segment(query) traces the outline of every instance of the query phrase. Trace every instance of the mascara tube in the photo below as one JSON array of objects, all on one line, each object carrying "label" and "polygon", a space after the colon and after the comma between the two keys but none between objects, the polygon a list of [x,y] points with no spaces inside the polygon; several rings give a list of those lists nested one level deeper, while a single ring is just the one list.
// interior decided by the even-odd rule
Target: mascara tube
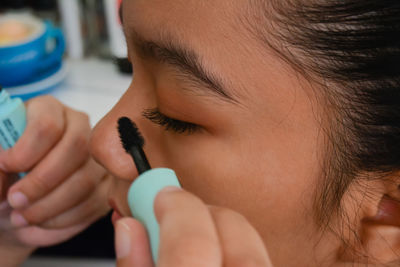
[{"label": "mascara tube", "polygon": [[[20,137],[24,131],[26,126],[26,112],[24,104],[20,98],[11,98],[7,91],[0,86],[0,150],[6,150],[12,147],[17,141]],[[25,174],[21,173],[20,172],[20,178]]]},{"label": "mascara tube", "polygon": [[128,117],[123,117],[118,120],[118,129],[123,147],[127,153],[131,155],[139,174],[139,176],[134,180],[129,189],[127,199],[132,215],[144,225],[148,233],[151,249],[152,257],[155,263],[157,263],[159,243],[159,236],[160,232],[159,225],[156,219],[154,211],[154,202],[157,195],[163,188],[170,186],[181,187],[178,179],[174,171],[168,168],[158,168],[152,169],[142,148],[144,144],[144,140],[135,124]]},{"label": "mascara tube", "polygon": [[128,202],[132,215],[141,222],[143,223],[147,230],[149,237],[152,256],[155,263],[157,262],[158,254],[160,232],[158,223],[155,216],[154,209],[154,202],[157,194],[164,188],[168,186],[181,187],[175,172],[171,169],[167,168],[155,168],[143,172],[131,185],[128,192]]}]

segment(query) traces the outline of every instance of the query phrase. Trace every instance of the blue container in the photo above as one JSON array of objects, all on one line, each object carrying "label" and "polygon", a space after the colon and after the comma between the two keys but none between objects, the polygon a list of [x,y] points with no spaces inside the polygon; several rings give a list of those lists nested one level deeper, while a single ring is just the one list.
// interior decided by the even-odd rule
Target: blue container
[{"label": "blue container", "polygon": [[[65,48],[65,42],[61,30],[53,26],[49,21],[44,22],[32,17],[24,18],[23,23],[27,23],[37,28],[36,33],[32,36],[23,42],[4,46],[0,46],[0,84],[5,87],[15,86],[23,84],[31,79],[37,74],[55,65],[60,65]],[[55,40],[55,45],[52,51],[47,51],[48,44],[51,39]],[[15,20],[21,19],[20,16],[8,16]]]},{"label": "blue container", "polygon": [[26,126],[26,112],[24,104],[20,98],[10,98],[9,94],[5,90],[0,88],[0,150],[6,150],[12,147],[17,141],[24,131]]}]

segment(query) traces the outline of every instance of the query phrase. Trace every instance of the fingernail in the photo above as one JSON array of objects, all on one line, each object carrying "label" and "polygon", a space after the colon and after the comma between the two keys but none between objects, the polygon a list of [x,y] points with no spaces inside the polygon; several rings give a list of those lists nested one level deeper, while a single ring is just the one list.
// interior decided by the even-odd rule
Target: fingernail
[{"label": "fingernail", "polygon": [[28,199],[27,198],[23,193],[19,192],[15,192],[10,195],[9,195],[8,199],[9,203],[12,207],[17,209],[20,208],[26,207],[29,203]]},{"label": "fingernail", "polygon": [[0,205],[0,211],[3,211],[9,209],[11,207],[6,199],[5,201],[1,202]]},{"label": "fingernail", "polygon": [[131,248],[130,234],[130,230],[128,226],[124,223],[120,221],[116,221],[116,232],[115,243],[116,253],[117,259],[121,259],[126,257],[129,253]]},{"label": "fingernail", "polygon": [[12,212],[10,218],[10,220],[13,226],[18,227],[23,227],[29,224],[27,222],[26,220],[20,213],[16,212]]},{"label": "fingernail", "polygon": [[182,188],[175,186],[166,186],[168,187],[164,187],[160,192],[169,192],[182,191]]}]

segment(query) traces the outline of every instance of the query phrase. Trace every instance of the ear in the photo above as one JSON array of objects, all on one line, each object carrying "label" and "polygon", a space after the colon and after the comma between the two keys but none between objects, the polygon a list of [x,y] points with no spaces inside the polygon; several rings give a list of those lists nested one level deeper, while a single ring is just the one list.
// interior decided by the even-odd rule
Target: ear
[{"label": "ear", "polygon": [[400,258],[400,174],[386,179],[375,179],[366,183],[368,189],[364,192],[362,201],[360,201],[358,221],[359,246],[356,250],[360,251],[366,255],[363,261],[370,264],[381,264],[391,266],[390,264],[399,264]]}]

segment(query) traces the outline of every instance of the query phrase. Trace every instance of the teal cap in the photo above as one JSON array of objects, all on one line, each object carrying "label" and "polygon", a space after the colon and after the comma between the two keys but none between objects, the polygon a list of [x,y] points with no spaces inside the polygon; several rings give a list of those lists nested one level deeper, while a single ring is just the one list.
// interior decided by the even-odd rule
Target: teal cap
[{"label": "teal cap", "polygon": [[181,187],[176,175],[172,169],[164,168],[155,168],[144,172],[133,182],[128,191],[128,202],[132,215],[146,227],[150,241],[151,251],[154,262],[157,262],[159,242],[159,226],[154,213],[154,201],[157,194],[164,188],[168,186],[172,186]]}]

